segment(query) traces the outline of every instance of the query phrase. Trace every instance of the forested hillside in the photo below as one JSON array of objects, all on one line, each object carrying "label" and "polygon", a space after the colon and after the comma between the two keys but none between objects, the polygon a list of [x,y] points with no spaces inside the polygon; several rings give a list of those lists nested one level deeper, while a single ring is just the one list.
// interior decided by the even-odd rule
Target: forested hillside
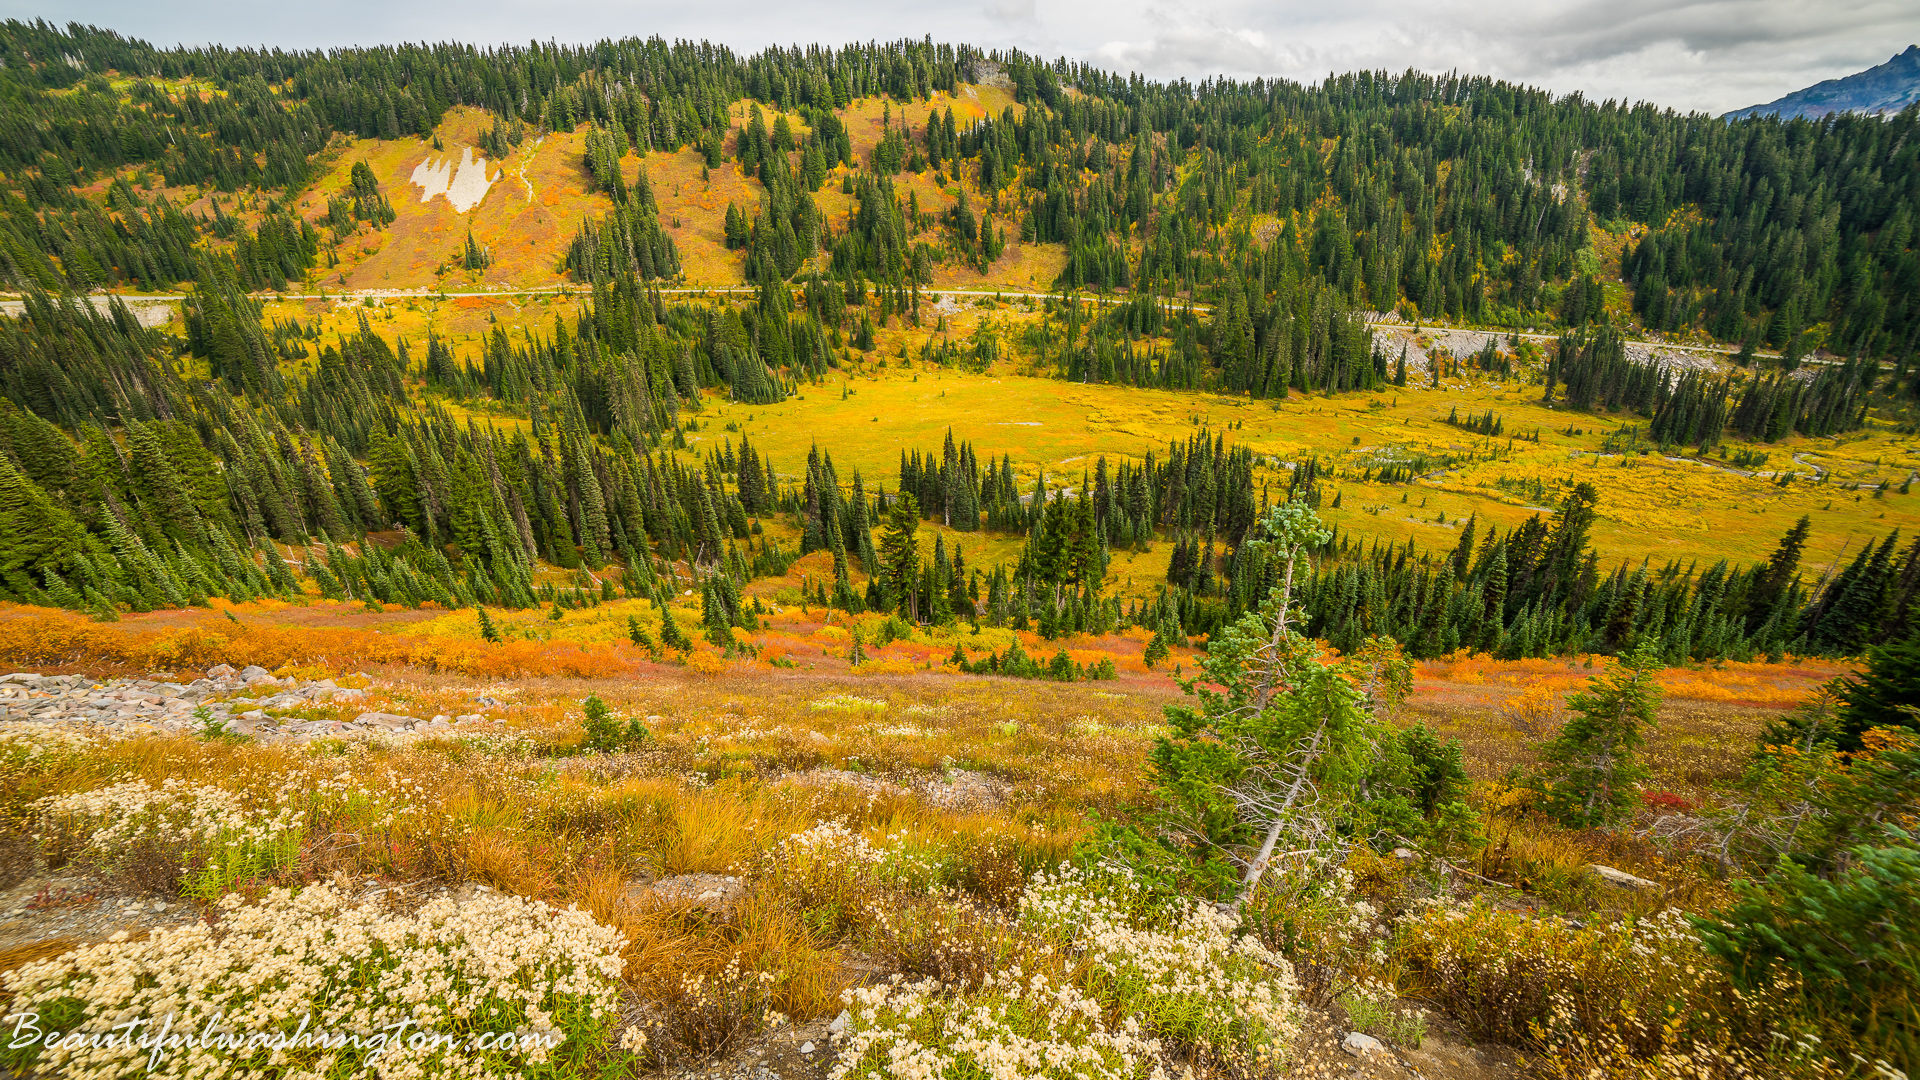
[{"label": "forested hillside", "polygon": [[[1350,74],[1313,87],[1281,82],[1153,83],[1067,63],[923,42],[737,54],[716,46],[633,39],[576,47],[405,46],[319,52],[154,48],[95,28],[8,23],[0,34],[0,278],[25,295],[23,316],[0,325],[0,575],[6,599],[115,613],[315,590],[372,605],[576,605],[701,588],[703,630],[722,648],[757,615],[747,583],[830,551],[832,580],[807,585],[823,606],[1037,627],[1048,636],[1137,624],[1162,644],[1214,631],[1263,599],[1275,569],[1243,541],[1266,503],[1338,501],[1332,479],[1404,486],[1500,456],[1498,418],[1473,414],[1447,458],[1349,463],[1257,455],[1220,430],[1027,480],[966,442],[902,447],[898,476],[835,469],[830,452],[775,462],[742,437],[688,439],[711,401],[778,407],[886,369],[1009,374],[1261,400],[1455,389],[1464,380],[1514,380],[1583,427],[1635,423],[1663,454],[1761,454],[1749,444],[1911,430],[1920,338],[1918,110],[1883,119],[1724,121],[1456,76]],[[1883,521],[1844,567],[1802,567],[1808,523],[1764,522],[1779,551],[1761,565],[1626,565],[1590,545],[1596,487],[1570,478],[1501,528],[1468,521],[1449,551],[1335,534],[1304,591],[1316,634],[1344,648],[1389,633],[1423,656],[1470,648],[1514,657],[1655,645],[1672,659],[1857,650],[1873,635],[1910,634],[1920,593],[1920,543]],[[545,217],[542,232],[482,232],[452,200],[430,204],[447,258],[415,260],[434,291],[474,285],[509,255],[575,287],[577,303],[467,331],[396,332],[367,309],[269,316],[270,293],[315,295],[426,210],[375,150],[405,146],[415,162],[464,150],[511,163],[548,138],[564,148],[589,212]],[[988,285],[1015,259],[1053,268],[1029,290],[1119,301],[1061,300],[957,340],[931,292]],[[1409,360],[1410,340],[1378,330],[1384,312],[1408,328],[1438,319],[1511,332],[1472,355]],[[98,313],[66,295],[98,289],[188,293],[177,323],[149,329],[121,306]],[[1641,329],[1725,343],[1733,362],[1689,368],[1629,347]],[[1005,534],[1012,556],[985,567],[912,535],[929,518],[946,530]],[[1164,585],[1123,595],[1108,575],[1113,550],[1169,548]],[[532,183],[483,163],[477,177],[540,212]],[[741,195],[695,219],[687,189],[724,182]],[[471,147],[444,138],[454,117],[485,116]],[[743,282],[743,296],[692,298],[675,290]],[[685,251],[702,230],[718,239],[719,261]]]},{"label": "forested hillside", "polygon": [[[1661,329],[1702,325],[1721,339],[1793,347],[1818,323],[1834,352],[1898,358],[1913,349],[1920,326],[1920,263],[1911,247],[1920,182],[1913,118],[1726,122],[1639,105],[1589,102],[1479,78],[1358,73],[1311,87],[1276,81],[1153,84],[1067,63],[922,43],[736,55],[722,48],[633,39],[575,48],[398,47],[316,53],[155,49],[105,31],[10,23],[5,32],[7,121],[0,156],[10,180],[8,274],[18,284],[178,283],[194,277],[178,246],[198,233],[236,234],[217,218],[189,221],[116,185],[100,200],[75,195],[131,166],[214,191],[296,190],[313,174],[310,158],[336,136],[429,139],[448,108],[465,104],[496,115],[497,156],[527,131],[596,126],[613,140],[587,167],[635,152],[698,148],[712,168],[736,160],[766,192],[740,225],[749,277],[821,268],[815,254],[829,250],[833,272],[902,286],[925,281],[932,247],[949,260],[989,255],[1003,235],[1065,245],[1071,256],[1062,284],[1132,286],[1218,299],[1239,290],[1257,307],[1317,275],[1350,306],[1387,310],[1405,301],[1424,313],[1511,325],[1582,324],[1601,315],[1589,298],[1590,224],[1634,223],[1654,230],[1628,261],[1637,305]],[[245,278],[312,265],[314,235],[269,209],[233,254]],[[976,205],[904,220],[885,195],[891,176],[930,171],[964,176]],[[1010,83],[1016,108],[970,125],[912,110],[911,103],[984,77]],[[812,199],[831,167],[855,165],[868,176],[855,220],[824,232]],[[877,95],[901,107],[885,136],[859,156],[835,111]],[[780,119],[735,126],[728,106],[745,98],[805,119],[803,134]],[[351,216],[378,214],[363,191]]]}]

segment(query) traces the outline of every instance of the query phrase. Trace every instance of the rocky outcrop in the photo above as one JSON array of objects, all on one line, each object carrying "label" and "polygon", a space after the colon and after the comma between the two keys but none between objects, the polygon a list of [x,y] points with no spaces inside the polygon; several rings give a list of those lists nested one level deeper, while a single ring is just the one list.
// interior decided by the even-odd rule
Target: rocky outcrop
[{"label": "rocky outcrop", "polygon": [[470,730],[491,730],[505,721],[479,713],[422,717],[379,711],[353,711],[368,696],[364,690],[339,686],[332,680],[277,679],[263,668],[253,665],[238,671],[223,664],[188,683],[151,679],[95,680],[86,676],[16,673],[0,676],[0,731],[9,721],[96,728],[119,734],[243,735],[263,741],[309,741],[313,738],[435,736]]}]

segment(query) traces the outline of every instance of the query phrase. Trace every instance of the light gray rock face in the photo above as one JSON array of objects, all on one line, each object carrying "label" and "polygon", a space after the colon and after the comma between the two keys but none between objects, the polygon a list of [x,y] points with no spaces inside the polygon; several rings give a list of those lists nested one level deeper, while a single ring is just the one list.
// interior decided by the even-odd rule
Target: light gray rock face
[{"label": "light gray rock face", "polygon": [[351,705],[366,700],[366,691],[338,687],[334,680],[277,680],[257,665],[240,672],[220,664],[189,684],[153,679],[124,679],[96,682],[84,676],[53,676],[22,672],[0,676],[0,731],[8,722],[29,722],[104,731],[110,735],[156,734],[243,735],[262,741],[308,741],[316,737],[445,737],[467,732],[494,731],[505,721],[480,712],[464,714],[454,721],[441,714],[429,720],[386,712],[362,711],[350,721],[315,718],[310,712],[318,707]]},{"label": "light gray rock face", "polygon": [[1342,1049],[1352,1056],[1363,1057],[1375,1054],[1385,1054],[1388,1048],[1378,1039],[1360,1032],[1350,1032],[1343,1041]]},{"label": "light gray rock face", "polygon": [[1586,869],[1605,886],[1630,891],[1658,891],[1663,888],[1659,883],[1633,875],[1618,869],[1598,864],[1592,864]]},{"label": "light gray rock face", "polygon": [[729,909],[746,891],[746,883],[740,877],[707,873],[693,873],[662,878],[647,882],[630,884],[627,889],[628,898],[640,903],[653,902],[671,905],[686,905],[713,911]]}]

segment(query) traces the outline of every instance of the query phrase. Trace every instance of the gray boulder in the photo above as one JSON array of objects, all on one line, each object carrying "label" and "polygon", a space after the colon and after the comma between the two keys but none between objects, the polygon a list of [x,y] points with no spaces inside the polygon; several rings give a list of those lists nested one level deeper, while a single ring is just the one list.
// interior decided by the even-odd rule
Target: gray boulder
[{"label": "gray boulder", "polygon": [[1387,1047],[1380,1040],[1360,1032],[1350,1032],[1343,1041],[1342,1049],[1353,1057],[1358,1057],[1387,1052]]},{"label": "gray boulder", "polygon": [[1587,868],[1589,873],[1605,886],[1630,891],[1659,891],[1663,888],[1659,883],[1633,875],[1618,869],[1598,864],[1592,864]]}]

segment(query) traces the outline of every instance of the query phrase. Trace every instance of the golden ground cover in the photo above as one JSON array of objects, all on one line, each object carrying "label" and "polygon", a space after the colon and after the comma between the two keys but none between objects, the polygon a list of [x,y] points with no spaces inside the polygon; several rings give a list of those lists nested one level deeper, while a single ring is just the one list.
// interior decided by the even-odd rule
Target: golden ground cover
[{"label": "golden ground cover", "polygon": [[[446,296],[435,294],[352,298],[335,295],[264,301],[263,314],[267,321],[293,319],[317,328],[323,344],[336,344],[339,337],[357,334],[362,317],[376,334],[395,348],[403,338],[409,345],[411,362],[421,364],[428,334],[438,335],[458,360],[480,366],[486,339],[497,325],[515,347],[523,347],[528,333],[546,340],[552,338],[555,317],[563,319],[571,332],[582,305],[578,296],[570,293],[488,296]],[[292,371],[312,367],[313,357],[293,363]]]},{"label": "golden ground cover", "polygon": [[[1320,512],[1353,537],[1451,550],[1468,515],[1509,528],[1535,513],[1550,514],[1558,494],[1584,480],[1601,492],[1593,539],[1604,559],[1755,562],[1765,558],[1791,523],[1806,514],[1814,525],[1806,556],[1815,566],[1853,555],[1866,538],[1920,527],[1920,495],[1843,490],[1844,483],[1901,485],[1920,451],[1920,440],[1878,424],[1833,439],[1794,437],[1766,446],[1770,463],[1753,476],[1720,460],[1600,453],[1607,434],[1645,420],[1571,413],[1541,406],[1539,386],[1453,379],[1441,388],[1390,388],[1375,394],[1298,395],[1276,402],[1215,394],[1074,383],[1017,374],[1017,364],[1005,362],[983,376],[896,358],[885,367],[866,363],[773,406],[710,402],[692,439],[697,452],[743,433],[788,477],[799,478],[810,446],[829,450],[844,479],[857,467],[868,480],[895,481],[902,450],[937,451],[948,431],[973,445],[982,462],[1010,453],[1024,490],[1044,473],[1051,487],[1077,487],[1098,456],[1139,460],[1205,429],[1261,456],[1255,479],[1281,498],[1288,474],[1281,466],[1315,456],[1334,468]],[[1478,459],[1404,485],[1362,481],[1363,470],[1450,454]],[[982,319],[1011,327],[1043,316],[1013,303],[985,309],[969,305],[948,319],[953,340],[963,340]],[[1454,409],[1463,417],[1494,411],[1510,433],[1539,434],[1539,441],[1483,438],[1444,422]],[[1811,466],[1790,464],[1796,457],[1833,462],[1833,480],[1813,484]],[[883,354],[931,331],[896,328],[878,351]],[[1783,469],[1798,476],[1784,488],[1772,476]]]},{"label": "golden ground cover", "polygon": [[[1051,317],[1030,299],[968,297],[949,314],[925,312],[918,329],[902,318],[879,330],[875,348],[776,405],[745,405],[710,393],[696,410],[683,412],[690,459],[746,436],[786,480],[800,483],[811,447],[830,453],[844,482],[858,469],[870,486],[896,487],[902,452],[937,452],[948,432],[972,444],[981,462],[1010,455],[1023,492],[1043,477],[1049,489],[1078,489],[1099,458],[1140,461],[1204,430],[1256,451],[1255,480],[1272,499],[1282,497],[1292,464],[1318,457],[1324,469],[1322,516],[1348,537],[1451,551],[1467,518],[1506,529],[1553,509],[1572,484],[1590,482],[1601,494],[1592,539],[1605,560],[1753,563],[1765,559],[1786,529],[1803,514],[1813,521],[1807,559],[1813,572],[1854,555],[1867,539],[1920,528],[1920,497],[1896,490],[1920,465],[1920,438],[1900,435],[1881,422],[1832,438],[1791,437],[1776,444],[1727,443],[1725,450],[1763,452],[1765,463],[1741,468],[1720,457],[1603,453],[1608,435],[1646,423],[1643,418],[1572,413],[1542,406],[1539,386],[1474,377],[1345,396],[1296,394],[1283,400],[1078,383],[1027,374],[1031,361],[1013,345],[1024,327]],[[458,357],[477,363],[487,335],[499,325],[517,345],[527,333],[550,338],[555,318],[571,323],[581,308],[577,295],[442,298],[436,295],[351,300],[310,298],[267,303],[266,317],[317,322],[324,342],[356,332],[361,318],[390,343],[406,338],[417,356],[430,332],[448,342]],[[985,325],[1013,355],[980,374],[914,360],[930,339],[964,344]],[[1156,544],[1146,553],[1117,552],[1109,583],[1133,596],[1164,577],[1166,548]],[[986,567],[1018,555],[1014,539],[978,533],[947,537],[965,546],[974,565]],[[1485,438],[1446,423],[1449,413],[1477,416],[1491,410],[1511,437]],[[1410,484],[1363,479],[1383,466],[1424,460],[1429,471]],[[525,422],[479,402],[443,403],[457,414],[512,427]]]}]

